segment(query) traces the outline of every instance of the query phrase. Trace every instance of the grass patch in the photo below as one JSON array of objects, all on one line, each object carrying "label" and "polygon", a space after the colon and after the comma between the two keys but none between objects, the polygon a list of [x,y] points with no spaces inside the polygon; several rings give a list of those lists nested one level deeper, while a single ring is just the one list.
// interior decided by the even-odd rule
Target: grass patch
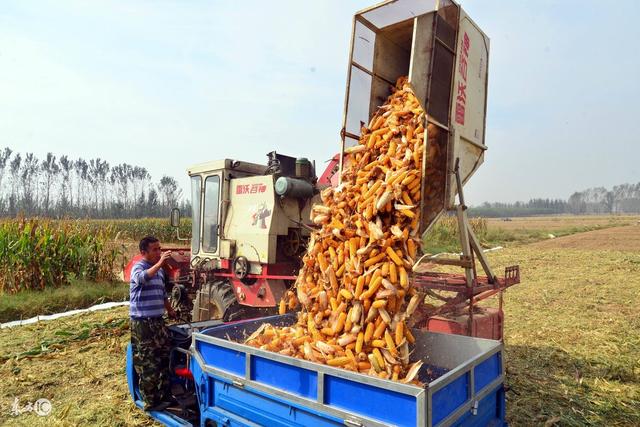
[{"label": "grass patch", "polygon": [[640,256],[637,252],[568,250],[562,249],[540,251],[526,246],[490,253],[489,258],[496,271],[500,271],[507,265],[519,263],[523,282],[505,293],[505,332],[507,383],[512,389],[508,394],[507,412],[510,425],[541,425],[550,420],[556,420],[559,426],[612,425],[624,426],[640,425]]},{"label": "grass patch", "polygon": [[54,288],[48,287],[40,291],[36,290],[27,290],[14,294],[0,294],[0,322],[4,322],[28,318],[40,315],[51,314],[79,308],[85,308],[100,303],[114,301],[123,301],[128,299],[129,293],[129,288],[128,284],[117,282],[98,283],[86,281],[76,280],[69,284]]}]

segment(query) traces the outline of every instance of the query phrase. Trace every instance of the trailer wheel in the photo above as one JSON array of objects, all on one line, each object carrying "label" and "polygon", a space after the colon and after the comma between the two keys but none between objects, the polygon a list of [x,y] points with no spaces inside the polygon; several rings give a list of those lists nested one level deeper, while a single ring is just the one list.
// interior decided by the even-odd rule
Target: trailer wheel
[{"label": "trailer wheel", "polygon": [[192,321],[201,321],[217,319],[221,319],[226,322],[227,321],[237,320],[243,317],[244,313],[244,309],[237,301],[231,285],[228,281],[219,281],[204,284],[201,289],[197,292],[193,307],[192,317]]}]

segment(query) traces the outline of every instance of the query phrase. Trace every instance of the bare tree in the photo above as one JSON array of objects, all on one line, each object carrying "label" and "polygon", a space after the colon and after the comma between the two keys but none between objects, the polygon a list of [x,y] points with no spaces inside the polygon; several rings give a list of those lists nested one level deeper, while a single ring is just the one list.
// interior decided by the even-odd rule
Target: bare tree
[{"label": "bare tree", "polygon": [[5,207],[5,202],[3,195],[3,180],[8,162],[12,152],[11,148],[6,147],[0,154],[0,206],[4,211]]},{"label": "bare tree", "polygon": [[68,207],[68,205],[73,206],[73,199],[72,182],[71,173],[73,169],[74,162],[65,155],[60,157],[59,162],[61,169],[62,174],[61,193],[61,207],[64,214]]},{"label": "bare tree", "polygon": [[46,159],[42,161],[41,165],[41,169],[43,174],[45,191],[44,202],[44,210],[47,215],[49,214],[50,203],[51,189],[54,183],[57,178],[60,171],[60,167],[56,160],[56,156],[49,152],[46,157]]},{"label": "bare tree", "polygon": [[37,183],[39,171],[39,162],[33,153],[26,153],[24,161],[20,173],[20,182],[23,195],[23,201],[22,199],[23,208],[28,215],[34,213],[37,205],[38,198],[36,193],[37,189]]},{"label": "bare tree", "polygon": [[90,185],[91,185],[94,202],[93,206],[97,212],[98,207],[98,203],[99,191],[100,182],[98,178],[98,171],[100,167],[102,161],[98,158],[89,160],[89,167],[88,172],[87,179]]},{"label": "bare tree", "polygon": [[104,212],[106,210],[107,186],[108,177],[110,169],[110,165],[105,161],[100,162],[96,170],[96,177],[99,182],[100,193],[101,195],[101,208]]},{"label": "bare tree", "polygon": [[161,179],[159,185],[159,191],[161,195],[162,204],[165,214],[169,210],[177,205],[178,201],[182,195],[182,191],[179,186],[176,180],[172,177],[164,175]]},{"label": "bare tree", "polygon": [[74,168],[76,175],[77,180],[76,185],[77,192],[76,201],[78,208],[81,210],[84,206],[86,198],[86,190],[85,192],[88,175],[88,169],[89,165],[84,159],[80,158],[74,162]]},{"label": "bare tree", "polygon": [[111,168],[110,180],[115,187],[118,199],[118,201],[125,210],[128,207],[129,191],[129,184],[131,180],[133,168],[129,165],[124,163]]},{"label": "bare tree", "polygon": [[18,193],[20,174],[22,159],[21,155],[18,152],[10,163],[11,185],[11,194],[9,200],[9,204],[10,214],[14,215],[17,211],[18,207]]}]

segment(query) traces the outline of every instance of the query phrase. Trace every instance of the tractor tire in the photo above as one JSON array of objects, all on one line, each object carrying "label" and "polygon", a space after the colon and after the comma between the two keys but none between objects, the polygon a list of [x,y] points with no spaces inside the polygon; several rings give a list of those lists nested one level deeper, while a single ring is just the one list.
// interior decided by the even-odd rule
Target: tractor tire
[{"label": "tractor tire", "polygon": [[245,314],[244,307],[238,303],[230,283],[225,280],[219,280],[205,284],[197,293],[193,305],[192,322],[220,319],[226,322],[243,318]]}]

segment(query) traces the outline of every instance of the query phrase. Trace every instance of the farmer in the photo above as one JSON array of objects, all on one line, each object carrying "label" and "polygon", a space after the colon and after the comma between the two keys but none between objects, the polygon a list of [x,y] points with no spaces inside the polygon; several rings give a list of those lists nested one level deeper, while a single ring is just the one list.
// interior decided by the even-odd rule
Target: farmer
[{"label": "farmer", "polygon": [[152,236],[146,236],[139,243],[139,250],[143,258],[132,267],[130,285],[130,296],[131,338],[134,368],[139,378],[139,389],[145,403],[144,410],[164,410],[172,403],[170,390],[169,365],[170,342],[163,318],[165,309],[170,317],[175,317],[175,312],[171,306],[165,291],[165,274],[162,267],[171,254],[169,250],[162,253],[159,240]]}]

